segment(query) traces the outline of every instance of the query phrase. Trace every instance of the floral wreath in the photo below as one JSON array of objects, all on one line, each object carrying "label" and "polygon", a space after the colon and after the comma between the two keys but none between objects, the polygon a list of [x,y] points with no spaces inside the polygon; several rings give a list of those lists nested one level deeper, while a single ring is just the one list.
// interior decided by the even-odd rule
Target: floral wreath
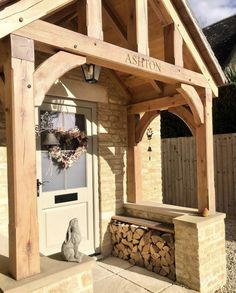
[{"label": "floral wreath", "polygon": [[87,146],[88,138],[85,133],[86,132],[81,131],[77,128],[75,128],[67,131],[61,130],[54,130],[53,132],[56,136],[60,143],[68,145],[73,145],[74,149],[66,151],[61,150],[61,146],[53,146],[48,149],[49,159],[55,163],[58,164],[59,169],[66,169],[70,167],[79,159],[81,155],[87,151]]}]

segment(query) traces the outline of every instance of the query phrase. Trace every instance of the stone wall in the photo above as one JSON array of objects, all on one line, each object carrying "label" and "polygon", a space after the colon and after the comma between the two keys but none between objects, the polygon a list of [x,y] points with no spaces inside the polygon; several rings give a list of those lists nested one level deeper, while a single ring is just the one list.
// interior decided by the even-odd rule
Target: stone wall
[{"label": "stone wall", "polygon": [[144,201],[152,201],[158,203],[162,203],[162,188],[161,151],[161,146],[160,123],[160,116],[158,116],[150,123],[149,127],[151,127],[154,133],[151,142],[150,140],[152,151],[150,154],[152,160],[149,160],[149,154],[147,151],[149,144],[146,135],[146,131],[141,142],[141,152],[142,160],[141,158],[142,172],[142,193]]},{"label": "stone wall", "polygon": [[185,215],[174,219],[175,231],[175,249],[176,271],[177,281],[189,287],[202,293],[211,293],[223,286],[226,282],[226,264],[225,241],[225,226],[224,222],[225,214],[215,214],[217,215],[206,217],[208,218]]}]

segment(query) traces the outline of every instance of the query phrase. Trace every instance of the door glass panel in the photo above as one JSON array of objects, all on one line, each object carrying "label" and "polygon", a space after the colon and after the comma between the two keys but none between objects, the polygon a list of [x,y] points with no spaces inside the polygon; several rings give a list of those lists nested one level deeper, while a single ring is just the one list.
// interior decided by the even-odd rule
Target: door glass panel
[{"label": "door glass panel", "polygon": [[42,164],[42,183],[43,181],[42,190],[43,192],[47,192],[56,190],[60,190],[65,188],[65,179],[64,181],[65,175],[65,171],[60,169],[49,159],[47,151],[43,151],[41,152]]},{"label": "door glass panel", "polygon": [[[62,169],[58,167],[58,164],[50,160],[48,156],[46,149],[42,144],[45,138],[45,133],[42,133],[41,138],[41,146],[42,176],[42,181],[45,183],[42,187],[42,191],[45,192],[57,190],[69,189],[83,187],[87,187],[86,180],[86,153],[82,154],[79,160],[74,163],[70,168],[66,169]],[[49,112],[52,116],[53,129],[59,129],[67,131],[76,127],[82,131],[86,131],[86,120],[85,115],[73,113],[63,112]],[[78,147],[78,143],[77,139],[72,139],[70,143],[66,143],[62,138],[60,141],[60,148],[65,151],[73,150]],[[40,111],[40,115],[44,114],[47,111]]]},{"label": "door glass panel", "polygon": [[73,164],[69,169],[68,168],[66,174],[67,178],[67,188],[72,188],[85,187],[87,186],[86,181],[86,154],[82,154],[78,161]]}]

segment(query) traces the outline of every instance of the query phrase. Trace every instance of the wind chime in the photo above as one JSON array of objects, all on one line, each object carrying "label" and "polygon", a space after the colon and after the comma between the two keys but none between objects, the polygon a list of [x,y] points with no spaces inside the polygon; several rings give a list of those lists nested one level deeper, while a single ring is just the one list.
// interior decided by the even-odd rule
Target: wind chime
[{"label": "wind chime", "polygon": [[148,128],[146,132],[147,137],[149,145],[147,150],[149,155],[149,162],[151,159],[151,151],[152,153],[151,141],[153,134],[153,132],[152,128]]}]

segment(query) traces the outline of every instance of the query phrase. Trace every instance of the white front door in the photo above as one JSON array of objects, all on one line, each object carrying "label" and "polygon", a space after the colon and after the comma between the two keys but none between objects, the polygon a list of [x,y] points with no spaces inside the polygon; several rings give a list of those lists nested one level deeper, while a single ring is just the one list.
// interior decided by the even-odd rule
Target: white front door
[{"label": "white front door", "polygon": [[[38,138],[37,147],[38,173],[38,179],[42,184],[38,189],[38,207],[40,240],[40,252],[46,255],[52,254],[60,251],[63,242],[65,238],[69,221],[74,218],[78,218],[82,239],[79,250],[86,254],[93,254],[95,251],[94,226],[94,188],[93,159],[94,139],[92,115],[92,109],[88,107],[75,106],[71,101],[67,102],[63,100],[61,105],[57,99],[56,103],[45,103],[39,110],[39,119],[47,111],[53,116],[53,128],[68,130],[77,127],[82,131],[85,131],[88,138],[88,145],[87,152],[83,154],[70,168],[64,169],[58,164],[49,158],[48,151],[42,143],[45,138],[43,134]],[[64,151],[74,147],[66,144],[60,146]]]}]

